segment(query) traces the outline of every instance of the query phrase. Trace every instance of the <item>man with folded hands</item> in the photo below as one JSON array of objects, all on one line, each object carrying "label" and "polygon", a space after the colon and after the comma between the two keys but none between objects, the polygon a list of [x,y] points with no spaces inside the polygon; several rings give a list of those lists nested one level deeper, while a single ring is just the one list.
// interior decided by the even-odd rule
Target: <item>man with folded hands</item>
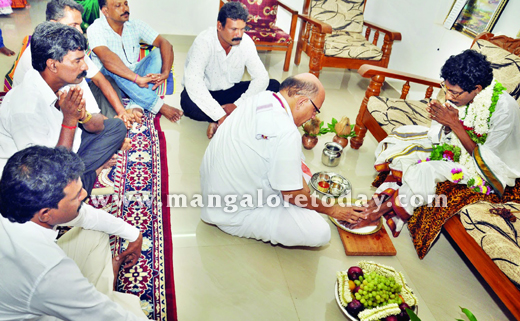
[{"label": "man with folded hands", "polygon": [[84,60],[86,45],[86,38],[74,28],[58,23],[44,22],[37,26],[31,40],[32,65],[34,69],[27,72],[22,83],[7,93],[0,108],[0,171],[2,170],[8,158],[18,151],[32,145],[42,145],[50,147],[61,146],[78,153],[87,167],[81,177],[85,188],[90,195],[98,173],[120,148],[128,148],[123,145],[127,130],[122,120],[117,118],[104,119],[103,115],[89,111],[85,103],[82,89],[77,86],[69,88],[64,86],[71,84],[79,84],[86,75],[87,66]]},{"label": "man with folded hands", "polygon": [[[134,121],[141,122],[142,115],[141,110],[136,108],[125,110],[121,100],[121,94],[119,89],[111,77],[103,75],[91,59],[86,54],[84,60],[88,67],[86,77],[79,83],[79,87],[83,90],[83,97],[85,98],[87,109],[91,112],[99,112],[109,118],[117,117],[123,120],[129,129]],[[82,20],[83,6],[72,0],[53,0],[47,3],[46,16],[46,21],[50,21],[64,24],[70,26],[83,33],[81,28]],[[12,86],[15,87],[21,84],[28,70],[32,70],[32,58],[30,44],[23,52],[17,63],[13,78]],[[85,79],[90,79],[89,84]]]},{"label": "man with folded hands", "polygon": [[[114,277],[121,268],[129,268],[139,261],[143,239],[139,229],[104,211],[83,203],[86,193],[80,177],[84,169],[83,161],[77,155],[63,147],[51,148],[40,146],[33,146],[15,153],[8,161],[0,179],[0,320],[108,320],[112,321],[147,320],[140,306],[140,299],[136,296],[114,291]],[[108,234],[114,234],[129,241],[127,249],[112,258]],[[75,226],[56,241],[58,225]]]},{"label": "man with folded hands", "polygon": [[[221,230],[229,234],[289,246],[308,246],[317,247],[329,243],[331,235],[330,226],[319,213],[350,223],[357,223],[366,216],[360,212],[364,209],[356,206],[348,207],[343,204],[330,205],[310,195],[310,190],[304,178],[302,167],[301,136],[297,128],[316,115],[324,102],[325,92],[321,83],[314,75],[308,73],[290,77],[283,81],[277,94],[268,90],[244,100],[219,128],[206,150],[200,170],[202,194],[204,200],[208,200],[211,195],[217,195],[225,198],[236,197],[236,211],[226,207],[203,206],[200,218],[205,222],[217,225]],[[244,201],[248,195],[252,197],[250,202]]]}]

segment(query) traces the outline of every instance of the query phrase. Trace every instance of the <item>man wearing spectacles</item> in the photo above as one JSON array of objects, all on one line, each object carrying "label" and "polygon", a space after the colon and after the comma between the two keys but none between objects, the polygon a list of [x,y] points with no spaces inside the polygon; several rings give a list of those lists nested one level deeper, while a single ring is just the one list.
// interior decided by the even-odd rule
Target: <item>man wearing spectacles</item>
[{"label": "man wearing spectacles", "polygon": [[297,128],[320,112],[325,98],[325,91],[320,81],[314,75],[306,73],[290,77],[282,82],[279,93],[265,91],[247,99],[233,112],[219,128],[206,150],[200,170],[202,194],[205,201],[214,195],[224,197],[225,207],[204,206],[201,211],[201,219],[208,223],[217,225],[222,231],[235,236],[250,238],[287,246],[307,246],[318,247],[326,244],[330,241],[331,233],[329,224],[324,220],[320,213],[354,224],[366,216],[361,214],[362,208],[325,204],[320,199],[312,197],[304,177],[301,155],[301,136]]},{"label": "man wearing spectacles", "polygon": [[450,57],[441,69],[441,76],[444,80],[440,85],[445,94],[445,103],[435,100],[429,101],[427,110],[432,121],[429,128],[422,126],[403,126],[396,129],[393,134],[381,141],[376,151],[376,169],[392,172],[379,188],[365,211],[369,218],[352,227],[362,227],[379,221],[381,216],[385,216],[394,236],[398,235],[406,222],[412,217],[415,208],[428,204],[432,206],[447,206],[431,202],[436,199],[436,183],[447,181],[466,185],[472,190],[486,194],[494,193],[501,197],[506,186],[514,186],[516,178],[520,178],[520,163],[517,159],[520,154],[520,115],[518,103],[499,82],[493,79],[493,70],[490,63],[485,56],[473,50],[466,50],[460,54]]}]

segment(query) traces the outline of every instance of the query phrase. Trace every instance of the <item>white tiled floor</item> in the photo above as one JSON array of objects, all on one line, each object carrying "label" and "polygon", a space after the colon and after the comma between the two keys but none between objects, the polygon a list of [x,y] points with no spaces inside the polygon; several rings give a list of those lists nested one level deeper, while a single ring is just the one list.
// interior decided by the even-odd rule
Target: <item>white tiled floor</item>
[{"label": "white tiled floor", "polygon": [[[479,320],[509,320],[513,319],[487,288],[465,263],[442,234],[424,260],[419,260],[406,230],[397,238],[392,240],[397,250],[396,257],[346,257],[335,227],[331,224],[332,239],[330,244],[319,249],[287,248],[230,236],[202,222],[199,217],[199,209],[193,208],[171,208],[175,283],[179,321],[216,320],[328,320],[346,320],[335,303],[333,288],[336,271],[343,270],[361,260],[371,260],[395,267],[404,273],[410,285],[416,292],[420,300],[419,315],[423,320],[451,320],[464,317],[458,306],[469,308]],[[208,142],[205,133],[207,125],[185,118],[175,125],[162,118],[161,125],[166,135],[168,154],[170,194],[185,193],[189,196],[200,191],[199,180],[199,166]],[[356,71],[325,69],[320,76],[327,93],[321,119],[329,123],[332,117],[339,118],[347,116],[354,121],[368,81],[357,75]],[[370,184],[375,174],[373,167],[375,140],[368,134],[364,146],[359,150],[346,149],[340,164],[335,170],[350,180],[354,188],[354,194],[363,193],[370,195],[373,191]],[[23,36],[31,33],[36,25],[44,19],[46,0],[30,0],[30,8],[17,10],[9,17],[0,17],[0,23],[6,45],[18,53]],[[168,103],[179,106],[184,61],[193,37],[167,36],[174,46],[176,75],[179,82],[177,93],[167,98]],[[282,73],[283,53],[259,53],[272,78],[281,80],[290,75],[308,71],[308,58],[304,56],[300,68],[292,64],[288,73]],[[303,152],[312,171],[328,169],[321,163],[321,153],[325,142],[332,140],[332,134],[320,137],[318,145],[312,150]],[[0,56],[0,74],[5,75],[15,58]]]}]

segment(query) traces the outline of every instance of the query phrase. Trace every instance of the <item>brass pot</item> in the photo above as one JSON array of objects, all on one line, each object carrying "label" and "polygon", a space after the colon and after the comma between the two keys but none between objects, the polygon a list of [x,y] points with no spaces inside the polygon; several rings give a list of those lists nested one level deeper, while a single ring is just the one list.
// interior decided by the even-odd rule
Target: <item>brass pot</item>
[{"label": "brass pot", "polygon": [[316,145],[318,141],[318,137],[314,136],[311,136],[307,134],[303,134],[305,135],[302,135],[302,144],[305,149],[309,150],[316,146]]},{"label": "brass pot", "polygon": [[348,147],[349,140],[348,142],[348,138],[344,138],[337,135],[336,134],[333,138],[333,142],[335,142],[339,144],[344,148],[346,148],[347,145]]}]

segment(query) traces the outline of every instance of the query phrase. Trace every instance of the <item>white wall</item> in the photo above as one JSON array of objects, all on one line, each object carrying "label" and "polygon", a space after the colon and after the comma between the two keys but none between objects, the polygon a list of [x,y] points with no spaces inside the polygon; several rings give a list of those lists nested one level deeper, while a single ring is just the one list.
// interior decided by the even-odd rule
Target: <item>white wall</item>
[{"label": "white wall", "polygon": [[[439,70],[446,59],[452,54],[456,54],[470,46],[473,39],[454,30],[448,30],[443,27],[443,23],[451,7],[453,0],[367,0],[365,18],[374,23],[401,32],[402,36],[402,41],[394,43],[393,52],[390,62],[389,68],[408,72],[432,78],[439,78]],[[130,0],[130,6],[132,17],[144,20],[160,33],[165,34],[196,35],[209,26],[215,25],[220,0],[165,0],[145,1]],[[520,30],[520,0],[510,0],[492,32],[496,34],[504,34],[514,38]],[[289,27],[289,16],[279,9],[279,25],[287,31]],[[301,11],[303,0],[283,0],[283,2],[295,9]]]}]

